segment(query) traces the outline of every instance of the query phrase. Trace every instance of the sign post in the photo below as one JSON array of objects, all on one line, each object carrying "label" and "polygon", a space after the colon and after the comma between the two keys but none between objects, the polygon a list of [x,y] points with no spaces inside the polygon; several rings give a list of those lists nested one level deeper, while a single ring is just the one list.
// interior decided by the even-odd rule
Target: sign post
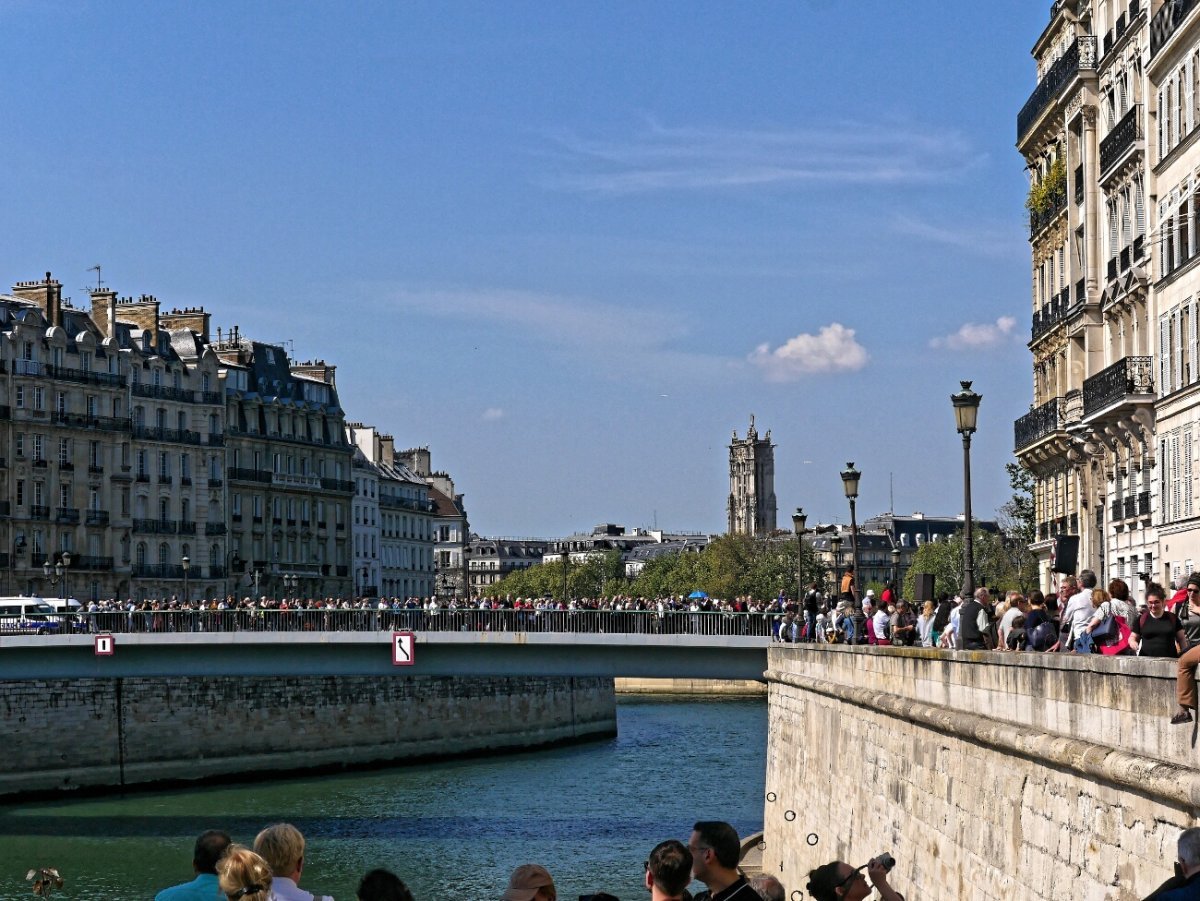
[{"label": "sign post", "polygon": [[393,664],[399,666],[412,666],[415,661],[415,634],[410,631],[393,631],[391,644]]}]

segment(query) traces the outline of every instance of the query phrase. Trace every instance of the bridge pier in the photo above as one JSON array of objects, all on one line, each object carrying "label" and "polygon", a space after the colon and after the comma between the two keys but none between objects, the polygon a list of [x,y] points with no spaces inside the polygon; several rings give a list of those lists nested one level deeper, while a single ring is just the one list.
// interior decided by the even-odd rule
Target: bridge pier
[{"label": "bridge pier", "polygon": [[1174,661],[1086,656],[818,646],[770,649],[768,670],[770,721],[766,785],[764,870],[780,872],[787,888],[804,888],[809,869],[838,858],[857,865],[887,850],[898,859],[893,885],[906,896],[927,899],[1141,899],[1170,874],[1178,831],[1193,825],[1200,808],[1200,777],[1190,729],[1168,725],[1174,701]]}]

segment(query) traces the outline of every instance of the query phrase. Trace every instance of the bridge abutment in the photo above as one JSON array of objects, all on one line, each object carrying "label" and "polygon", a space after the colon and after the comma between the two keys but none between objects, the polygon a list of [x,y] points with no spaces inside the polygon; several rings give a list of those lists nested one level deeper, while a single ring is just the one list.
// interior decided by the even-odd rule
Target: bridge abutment
[{"label": "bridge abutment", "polygon": [[0,681],[0,734],[5,735],[4,767],[0,768],[0,796],[140,785],[361,766],[497,751],[514,751],[616,735],[615,699],[612,678],[525,676],[473,677],[441,676],[382,677],[357,675],[193,676],[179,677],[54,678]]},{"label": "bridge abutment", "polygon": [[788,889],[804,889],[809,869],[838,858],[857,865],[887,850],[898,860],[893,885],[908,897],[927,899],[1138,899],[1170,875],[1179,830],[1194,825],[1200,806],[1200,775],[1190,729],[1168,725],[1174,705],[1174,661],[1086,656],[808,646],[770,649],[768,674],[770,721],[766,787],[764,871],[779,873]]}]

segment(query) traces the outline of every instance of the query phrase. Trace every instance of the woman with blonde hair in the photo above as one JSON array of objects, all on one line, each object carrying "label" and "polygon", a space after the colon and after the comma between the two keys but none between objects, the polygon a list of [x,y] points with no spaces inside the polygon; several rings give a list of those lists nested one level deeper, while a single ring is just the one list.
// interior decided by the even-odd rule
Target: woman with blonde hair
[{"label": "woman with blonde hair", "polygon": [[272,880],[272,870],[263,858],[245,846],[235,844],[230,846],[217,865],[219,887],[229,901],[267,901]]},{"label": "woman with blonde hair", "polygon": [[918,645],[924,647],[934,647],[934,642],[932,636],[935,613],[935,606],[932,599],[924,603],[921,613],[917,621],[918,637],[919,635]]}]

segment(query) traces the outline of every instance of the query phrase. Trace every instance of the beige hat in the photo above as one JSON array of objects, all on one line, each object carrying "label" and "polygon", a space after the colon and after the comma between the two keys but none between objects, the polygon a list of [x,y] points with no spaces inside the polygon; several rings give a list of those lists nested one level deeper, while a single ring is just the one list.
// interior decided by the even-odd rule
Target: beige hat
[{"label": "beige hat", "polygon": [[550,873],[542,866],[535,864],[525,864],[516,868],[511,875],[508,887],[502,896],[503,901],[532,901],[540,888],[553,887],[554,883]]}]

